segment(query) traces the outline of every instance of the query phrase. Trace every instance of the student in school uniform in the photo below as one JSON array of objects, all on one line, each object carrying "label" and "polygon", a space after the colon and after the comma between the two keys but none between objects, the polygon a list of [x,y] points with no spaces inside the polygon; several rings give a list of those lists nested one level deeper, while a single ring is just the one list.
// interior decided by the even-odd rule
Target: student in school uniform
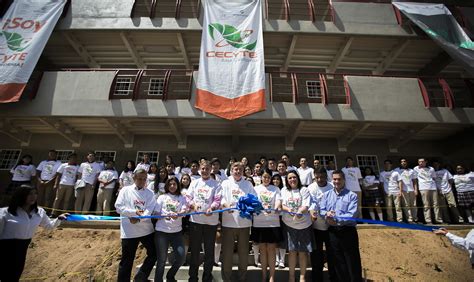
[{"label": "student in school uniform", "polygon": [[183,156],[181,160],[181,162],[179,166],[175,168],[175,174],[182,174],[180,175],[187,174],[191,174],[190,163],[188,157],[184,156]]},{"label": "student in school uniform", "polygon": [[148,153],[144,153],[146,154],[143,154],[142,159],[137,165],[135,168],[134,172],[140,169],[144,169],[147,173],[148,172],[151,164],[150,159],[150,157]]},{"label": "student in school uniform", "polygon": [[10,172],[12,175],[12,179],[10,184],[7,190],[8,193],[13,193],[16,189],[22,185],[33,185],[32,181],[34,180],[34,176],[36,176],[36,167],[32,163],[32,155],[23,155],[17,165],[10,170]]},{"label": "student in school uniform", "polygon": [[[336,277],[332,258],[331,247],[329,240],[329,232],[328,230],[329,226],[325,220],[320,214],[320,210],[319,209],[321,200],[325,193],[335,188],[333,187],[332,182],[328,182],[326,169],[321,166],[314,170],[314,182],[308,186],[311,199],[311,205],[309,209],[313,222],[313,229],[315,241],[315,248],[311,253],[312,281],[315,282],[323,281],[323,271],[325,258],[326,256],[330,281],[335,281]],[[324,245],[325,251],[322,249]]]},{"label": "student in school uniform", "polygon": [[253,173],[252,178],[256,186],[260,185],[262,182],[263,164],[262,166],[261,162],[256,162],[254,165]]},{"label": "student in school uniform", "polygon": [[211,166],[211,174],[212,172],[215,176],[217,181],[220,183],[228,178],[223,169],[221,169],[221,163],[219,159],[218,158],[214,158],[210,160]]},{"label": "student in school uniform", "polygon": [[371,219],[375,220],[375,213],[377,213],[379,220],[383,220],[383,215],[381,207],[383,203],[383,196],[379,190],[379,185],[380,183],[371,167],[366,167],[364,170],[364,176],[362,184],[362,187],[364,199],[364,203],[368,208]]},{"label": "student in school uniform", "polygon": [[169,246],[173,248],[174,258],[171,266],[166,275],[166,281],[176,281],[175,276],[180,267],[184,264],[185,259],[183,233],[182,232],[182,217],[178,215],[185,213],[187,210],[185,197],[181,195],[181,189],[179,180],[175,177],[168,179],[165,184],[165,193],[158,197],[153,213],[160,216],[167,216],[164,218],[158,218],[155,227],[156,231],[154,237],[157,256],[157,260],[154,281],[163,281],[166,260]]},{"label": "student in school uniform", "polygon": [[299,175],[303,186],[306,187],[313,183],[313,178],[314,172],[313,168],[312,168],[307,165],[307,161],[305,157],[301,157],[303,158],[300,158],[300,166],[297,170],[297,171]]},{"label": "student in school uniform", "polygon": [[[438,192],[438,197],[442,218],[444,223],[458,223],[463,220],[460,216],[452,189],[452,184],[454,183],[454,179],[451,173],[446,169],[442,167],[440,161],[433,161],[433,167],[436,173],[436,178],[435,180]],[[454,219],[455,220],[451,220],[450,211]]]},{"label": "student in school uniform", "polygon": [[105,169],[101,171],[98,177],[99,185],[99,189],[97,195],[97,200],[96,211],[98,215],[109,215],[111,210],[113,193],[116,185],[116,182],[118,178],[118,174],[114,167],[114,161],[110,160],[107,161]]},{"label": "student in school uniform", "polygon": [[[284,269],[285,267],[286,246],[285,239],[284,225],[282,221],[281,215],[281,213],[279,217],[280,221],[280,225],[282,230],[282,233],[283,237],[281,241],[277,243],[276,254],[276,259],[275,266],[278,266],[279,269]],[[272,184],[280,189],[280,193],[281,195],[281,191],[284,187],[282,179],[280,175],[279,174],[275,174],[271,173],[273,174],[272,179]]]},{"label": "student in school uniform", "polygon": [[361,219],[362,217],[362,193],[361,189],[362,181],[362,176],[361,172],[359,168],[354,166],[354,162],[352,158],[347,156],[346,161],[346,165],[342,170],[345,176],[345,180],[346,180],[345,184],[347,189],[357,194],[358,204],[358,215]]},{"label": "student in school uniform", "polygon": [[336,170],[336,166],[334,161],[333,160],[329,160],[327,163],[326,168],[327,173],[329,182],[332,182],[332,173]]},{"label": "student in school uniform", "polygon": [[[417,178],[415,189],[419,191],[421,195],[424,208],[424,217],[427,224],[442,222],[440,210],[438,204],[439,202],[438,197],[438,193],[435,180],[436,176],[436,173],[433,167],[427,165],[425,158],[418,158],[418,166],[415,167],[414,170],[416,172]],[[434,211],[434,219],[431,215],[431,207]]]},{"label": "student in school uniform", "polygon": [[56,177],[56,173],[58,169],[61,164],[61,161],[57,160],[57,152],[54,150],[50,150],[48,153],[48,159],[41,161],[37,168],[37,178],[38,200],[38,204],[47,208],[51,208],[54,200],[54,194],[53,188],[55,183]]},{"label": "student in school uniform", "polygon": [[211,212],[220,208],[222,196],[222,188],[220,183],[216,180],[210,177],[211,165],[209,161],[203,160],[200,165],[201,178],[192,181],[188,191],[187,196],[191,210],[197,212],[206,212],[206,214],[198,214],[190,216],[189,231],[190,239],[190,247],[191,255],[189,273],[189,281],[198,281],[198,271],[200,263],[200,253],[201,247],[203,244],[204,258],[204,264],[202,277],[202,281],[209,282],[213,280],[212,271],[215,261],[215,251],[216,235],[219,222],[219,214]]},{"label": "student in school uniform", "polygon": [[406,193],[405,203],[407,207],[408,211],[408,223],[414,222],[418,222],[416,199],[418,195],[418,190],[415,190],[416,184],[416,172],[412,169],[408,167],[408,161],[403,156],[400,160],[400,166],[396,169],[400,175],[400,177],[402,184],[402,188]]},{"label": "student in school uniform", "polygon": [[[249,236],[252,223],[250,219],[240,217],[239,212],[231,210],[222,213],[222,241],[223,247],[222,279],[226,282],[231,281],[232,271],[232,260],[234,248],[234,241],[237,240],[238,250],[238,281],[246,281],[247,268],[248,264],[247,258],[249,251]],[[221,203],[224,208],[235,208],[240,197],[249,194],[256,195],[254,188],[251,183],[243,178],[243,174],[244,166],[239,162],[232,163],[230,178],[222,182],[222,199]]]},{"label": "student in school uniform", "polygon": [[133,180],[133,172],[135,169],[135,163],[133,160],[129,160],[126,165],[124,169],[121,173],[119,177],[119,190],[126,186],[128,186],[133,185],[134,181]]},{"label": "student in school uniform", "polygon": [[460,209],[463,211],[466,218],[465,222],[469,222],[470,224],[474,224],[474,219],[472,211],[474,204],[474,172],[468,170],[463,164],[458,164],[456,167],[456,173],[453,177],[455,186],[457,191],[458,201]]},{"label": "student in school uniform", "polygon": [[68,162],[60,165],[57,170],[57,174],[54,186],[56,193],[55,201],[54,201],[52,214],[57,215],[56,210],[60,209],[65,210],[69,210],[69,204],[74,193],[74,185],[76,181],[77,177],[78,168],[77,161],[77,154],[70,154],[68,157]]},{"label": "student in school uniform", "polygon": [[[280,220],[278,212],[281,208],[280,189],[277,187],[271,184],[271,180],[272,172],[267,169],[262,173],[262,184],[258,185],[255,189],[258,198],[262,204],[265,211],[258,215],[254,216],[250,239],[254,242],[258,244],[259,248],[262,270],[262,281],[266,281],[268,276],[269,282],[273,282],[275,278],[276,247],[278,243],[282,241],[282,235],[280,227]],[[267,275],[267,267],[269,267],[269,275]]]},{"label": "student in school uniform", "polygon": [[158,198],[159,195],[161,195],[165,193],[165,189],[164,188],[166,182],[169,178],[168,172],[166,168],[162,166],[158,169],[158,179],[155,180],[153,189],[149,188],[154,192],[155,196],[155,198]]},{"label": "student in school uniform", "polygon": [[307,255],[313,251],[315,244],[314,234],[312,228],[312,222],[308,213],[311,203],[311,199],[309,191],[307,187],[303,187],[296,171],[290,171],[287,175],[287,186],[281,190],[282,207],[283,213],[282,218],[285,225],[285,237],[289,254],[289,281],[294,281],[296,264],[298,259],[300,270],[300,274],[299,281],[305,281],[307,262]]},{"label": "student in school uniform", "polygon": [[386,204],[389,209],[387,209],[388,220],[391,221],[393,220],[393,206],[395,206],[396,216],[396,221],[403,222],[403,214],[407,218],[409,218],[408,211],[406,207],[405,200],[408,196],[407,197],[407,192],[403,189],[403,185],[400,174],[397,170],[391,170],[392,163],[389,159],[384,162],[384,166],[390,171],[384,175],[384,179],[386,179],[384,186],[386,197]]},{"label": "student in school uniform", "polygon": [[87,157],[87,161],[81,164],[78,170],[78,180],[82,180],[85,186],[81,187],[77,187],[76,195],[75,208],[76,211],[82,211],[83,214],[87,213],[90,209],[95,189],[95,185],[97,182],[97,177],[101,171],[101,167],[99,163],[95,162],[95,152],[88,152]]},{"label": "student in school uniform", "polygon": [[198,162],[199,161],[193,160],[190,165],[191,171],[190,175],[192,180],[195,180],[201,178],[201,176],[199,172],[200,166]]},{"label": "student in school uniform", "polygon": [[0,262],[1,267],[0,276],[0,281],[19,281],[24,268],[29,244],[38,226],[41,226],[47,229],[52,229],[59,226],[61,220],[65,220],[68,214],[62,214],[56,219],[50,219],[43,208],[37,206],[37,189],[27,185],[22,185],[16,189],[11,199],[8,207],[0,208],[0,251],[1,249]]},{"label": "student in school uniform", "polygon": [[288,154],[286,153],[284,153],[281,157],[281,161],[282,159],[285,163],[287,168],[287,172],[291,171],[295,171],[298,169],[295,166],[291,165],[290,158]]},{"label": "student in school uniform", "polygon": [[284,187],[285,185],[286,187],[286,176],[288,171],[287,168],[287,163],[285,161],[281,160],[277,163],[277,171],[281,178]]},{"label": "student in school uniform", "polygon": [[149,168],[147,176],[147,188],[151,190],[153,190],[154,189],[156,177],[157,177],[159,172],[158,167],[156,163],[152,163]]},{"label": "student in school uniform", "polygon": [[145,247],[147,255],[142,265],[134,277],[134,281],[147,281],[150,274],[156,261],[156,252],[154,240],[154,228],[150,219],[146,218],[139,219],[135,216],[142,216],[151,215],[154,209],[156,202],[153,192],[146,188],[147,172],[143,169],[137,169],[134,174],[134,185],[123,187],[120,191],[115,204],[116,211],[121,217],[120,222],[121,244],[122,252],[119,265],[117,282],[129,282],[131,277],[133,263],[139,242]]},{"label": "student in school uniform", "polygon": [[[185,256],[186,258],[189,248],[189,221],[190,217],[189,215],[182,218],[182,226],[184,242],[184,250]],[[180,182],[181,191],[181,195],[188,201],[189,197],[188,196],[188,192],[190,185],[192,181],[190,175],[186,173],[183,173]],[[186,261],[185,264],[183,265],[186,265]]]},{"label": "student in school uniform", "polygon": [[277,169],[277,163],[275,159],[274,158],[270,158],[269,157],[267,166],[270,171],[272,171],[272,176],[276,174],[278,174]]}]

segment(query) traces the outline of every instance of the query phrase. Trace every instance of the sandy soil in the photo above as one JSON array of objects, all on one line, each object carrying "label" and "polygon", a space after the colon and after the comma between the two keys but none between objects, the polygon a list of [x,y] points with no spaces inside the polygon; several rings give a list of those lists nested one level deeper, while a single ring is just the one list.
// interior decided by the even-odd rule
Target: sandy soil
[{"label": "sandy soil", "polygon": [[[427,232],[393,229],[361,229],[359,233],[361,249],[362,263],[368,278],[375,281],[397,281],[401,280],[420,281],[474,281],[474,272],[471,268],[467,252],[453,248],[447,239],[439,237]],[[96,281],[115,281],[120,255],[120,238],[118,230],[98,230],[65,228],[50,232],[43,230],[38,231],[30,247],[26,264],[22,279],[26,281],[87,281],[90,276]],[[144,255],[144,249],[138,249],[136,263],[141,263]],[[466,235],[468,230],[453,232],[460,235]]]}]

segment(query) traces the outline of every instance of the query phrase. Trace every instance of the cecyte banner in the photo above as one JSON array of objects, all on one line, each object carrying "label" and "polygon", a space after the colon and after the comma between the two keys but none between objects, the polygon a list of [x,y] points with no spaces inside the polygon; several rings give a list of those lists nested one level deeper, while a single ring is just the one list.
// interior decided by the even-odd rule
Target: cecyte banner
[{"label": "cecyte banner", "polygon": [[4,103],[15,102],[19,100],[24,89],[55,26],[65,6],[66,0],[15,0],[1,20],[0,24],[1,28],[0,33],[0,103]]},{"label": "cecyte banner", "polygon": [[205,112],[230,120],[236,119],[257,112],[265,110],[265,81],[263,35],[262,30],[262,6],[260,0],[204,0],[203,4],[204,8],[204,16],[199,67],[195,107]]}]

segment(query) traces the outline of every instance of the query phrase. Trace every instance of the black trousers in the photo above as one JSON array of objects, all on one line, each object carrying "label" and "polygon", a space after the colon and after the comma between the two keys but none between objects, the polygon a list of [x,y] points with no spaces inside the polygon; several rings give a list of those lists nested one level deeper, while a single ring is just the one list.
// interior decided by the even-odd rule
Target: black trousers
[{"label": "black trousers", "polygon": [[330,227],[328,231],[329,233],[329,240],[331,248],[332,257],[334,262],[334,269],[336,273],[338,281],[362,281],[362,272],[358,235],[356,227],[348,226],[343,227]]},{"label": "black trousers", "polygon": [[136,253],[139,243],[142,243],[146,250],[147,256],[139,270],[134,277],[134,281],[148,281],[148,278],[157,260],[157,256],[154,241],[154,233],[141,237],[125,239],[121,239],[122,255],[121,260],[119,264],[118,277],[118,282],[129,282],[130,280],[133,264]]},{"label": "black trousers", "polygon": [[1,252],[0,259],[0,281],[5,282],[14,282],[19,281],[24,268],[28,247],[32,239],[6,239],[4,240],[0,240],[0,248]]},{"label": "black trousers", "polygon": [[[315,237],[316,247],[311,254],[312,280],[314,282],[318,282],[323,281],[323,272],[325,254],[327,261],[330,281],[337,281],[337,275],[334,270],[334,266],[331,247],[329,240],[329,231],[323,230],[313,229]],[[323,251],[323,245],[325,246],[326,252]]]},{"label": "black trousers", "polygon": [[191,222],[189,224],[190,251],[191,253],[189,268],[189,281],[198,281],[198,271],[200,263],[199,258],[202,242],[204,245],[204,265],[202,281],[206,282],[213,280],[212,273],[215,255],[214,255],[216,236],[217,229],[217,225],[213,226],[213,225],[200,224]]}]

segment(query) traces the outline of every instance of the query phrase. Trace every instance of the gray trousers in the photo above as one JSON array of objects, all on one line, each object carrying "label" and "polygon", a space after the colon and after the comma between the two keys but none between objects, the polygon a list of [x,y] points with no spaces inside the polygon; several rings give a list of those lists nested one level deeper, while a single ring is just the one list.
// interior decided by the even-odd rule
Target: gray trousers
[{"label": "gray trousers", "polygon": [[237,241],[238,253],[239,260],[238,265],[238,281],[246,281],[247,268],[248,264],[249,244],[250,227],[246,228],[236,228],[222,227],[222,278],[224,282],[230,282],[232,274],[232,260],[234,249],[234,241]]}]

